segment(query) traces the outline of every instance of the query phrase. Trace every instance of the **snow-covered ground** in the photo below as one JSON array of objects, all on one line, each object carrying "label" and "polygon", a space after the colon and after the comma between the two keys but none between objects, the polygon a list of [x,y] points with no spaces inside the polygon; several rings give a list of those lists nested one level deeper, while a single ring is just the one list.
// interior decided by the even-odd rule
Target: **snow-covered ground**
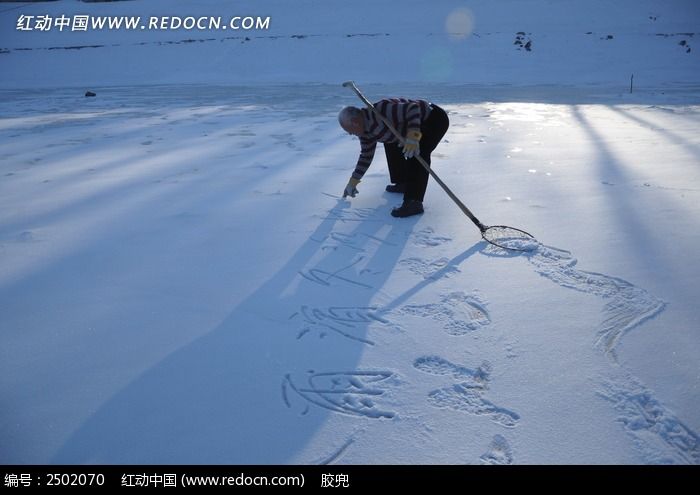
[{"label": "snow-covered ground", "polygon": [[[236,0],[142,0],[87,4],[77,0],[27,4],[3,3],[0,7],[0,63],[3,69],[0,87],[107,86],[137,84],[245,84],[307,82],[335,83],[351,77],[366,82],[444,82],[492,84],[603,84],[625,89],[633,73],[638,87],[671,82],[697,82],[700,65],[700,44],[697,40],[700,3],[694,0],[433,0],[404,0],[399,4],[389,0]],[[28,22],[33,29],[41,15],[71,18],[76,15],[140,17],[142,29],[60,30],[54,26],[50,31],[16,31],[19,15],[33,16]],[[157,26],[177,24],[173,17],[200,19],[221,16],[222,28],[217,30],[149,29],[151,17],[159,16]],[[235,17],[269,20],[268,29],[223,29]],[[242,27],[240,18],[231,27]]]},{"label": "snow-covered ground", "polygon": [[[432,9],[409,0],[399,14],[406,22],[386,25],[387,6],[366,2],[279,2],[245,4],[253,15],[272,15],[273,26],[231,56],[234,40],[139,45],[145,40],[178,41],[193,33],[86,33],[77,43],[110,44],[100,48],[45,50],[74,44],[60,33],[11,32],[19,12],[152,12],[217,14],[229,2],[130,2],[89,5],[68,0],[30,5],[1,4],[0,117],[0,463],[700,463],[699,261],[700,229],[700,82],[697,51],[684,52],[675,33],[692,32],[697,6],[692,2],[609,2],[470,2],[474,32],[460,39],[445,33],[446,20],[464,2],[435,2]],[[428,98],[448,110],[452,126],[433,156],[434,169],[485,224],[510,224],[532,232],[542,244],[531,254],[506,253],[483,243],[477,230],[434,182],[429,185],[424,216],[395,220],[388,212],[401,198],[383,191],[388,179],[381,147],[354,200],[339,199],[359,152],[358,142],[338,128],[336,116],[341,106],[360,103],[340,82],[354,78],[371,100],[397,95]],[[410,69],[411,46],[426,46],[433,40],[443,64],[417,63],[424,71]],[[531,53],[512,44],[521,29],[533,41]],[[630,72],[643,86],[628,94]],[[179,60],[177,72],[162,72],[170,60]],[[388,36],[345,36],[388,31]],[[556,52],[567,37],[571,51]]]}]

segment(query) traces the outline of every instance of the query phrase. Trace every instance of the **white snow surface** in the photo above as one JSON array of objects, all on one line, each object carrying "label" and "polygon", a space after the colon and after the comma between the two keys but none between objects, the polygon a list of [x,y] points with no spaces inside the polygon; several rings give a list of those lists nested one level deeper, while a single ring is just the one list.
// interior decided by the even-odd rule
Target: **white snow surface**
[{"label": "white snow surface", "polygon": [[[700,289],[700,91],[697,1],[440,1],[430,2],[310,1],[140,1],[91,4],[62,0],[48,3],[0,4],[0,463],[423,464],[700,463],[700,311],[697,300]],[[509,252],[492,246],[433,180],[428,186],[424,215],[398,220],[388,213],[402,198],[384,191],[388,176],[381,145],[355,199],[340,198],[359,153],[359,142],[339,129],[336,117],[341,107],[361,103],[341,82],[352,78],[372,101],[395,95],[428,99],[448,110],[451,126],[432,157],[435,171],[486,225],[509,225],[531,232],[539,242],[531,252]],[[16,31],[18,15],[270,15],[270,29],[263,31]],[[532,50],[514,44],[518,35]]]}]

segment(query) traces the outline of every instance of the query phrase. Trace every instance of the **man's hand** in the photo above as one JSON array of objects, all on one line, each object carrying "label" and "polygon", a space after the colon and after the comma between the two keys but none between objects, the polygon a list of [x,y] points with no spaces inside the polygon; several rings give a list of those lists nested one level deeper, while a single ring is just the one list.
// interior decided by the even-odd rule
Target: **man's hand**
[{"label": "man's hand", "polygon": [[354,198],[359,192],[357,189],[357,185],[361,182],[359,181],[361,180],[351,177],[346,186],[344,190],[343,198],[350,196]]},{"label": "man's hand", "polygon": [[404,141],[403,153],[405,158],[408,159],[412,158],[420,154],[419,142],[422,136],[421,132],[418,129],[408,130],[406,137]]}]

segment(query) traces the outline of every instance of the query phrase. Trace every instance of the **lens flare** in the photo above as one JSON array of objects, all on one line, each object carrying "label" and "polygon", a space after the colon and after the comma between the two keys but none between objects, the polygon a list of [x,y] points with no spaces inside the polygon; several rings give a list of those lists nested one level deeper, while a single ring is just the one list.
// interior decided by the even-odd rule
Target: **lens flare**
[{"label": "lens flare", "polygon": [[445,27],[447,33],[452,39],[457,40],[465,39],[473,32],[474,24],[474,17],[471,11],[466,8],[460,8],[452,11],[446,18]]}]

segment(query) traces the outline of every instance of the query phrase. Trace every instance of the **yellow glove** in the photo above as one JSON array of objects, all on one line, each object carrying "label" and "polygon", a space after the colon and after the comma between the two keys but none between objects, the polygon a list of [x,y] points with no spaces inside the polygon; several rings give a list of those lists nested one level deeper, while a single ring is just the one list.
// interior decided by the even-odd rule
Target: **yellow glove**
[{"label": "yellow glove", "polygon": [[346,198],[348,195],[354,198],[359,192],[357,189],[357,186],[360,182],[360,180],[353,177],[351,177],[346,186],[344,191],[343,198]]},{"label": "yellow glove", "polygon": [[404,141],[403,152],[405,158],[408,159],[412,158],[420,154],[419,140],[423,137],[420,131],[416,129],[412,129],[407,132],[407,135]]}]

